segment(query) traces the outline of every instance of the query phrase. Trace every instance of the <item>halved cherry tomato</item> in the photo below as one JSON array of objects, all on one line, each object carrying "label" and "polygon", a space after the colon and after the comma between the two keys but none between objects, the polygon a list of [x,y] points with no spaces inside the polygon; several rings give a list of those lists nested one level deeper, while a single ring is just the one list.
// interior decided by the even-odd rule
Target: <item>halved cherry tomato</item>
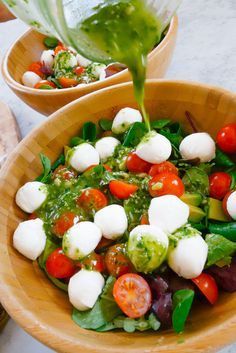
[{"label": "halved cherry tomato", "polygon": [[79,76],[83,73],[84,73],[85,70],[84,67],[79,66],[77,67],[73,70],[75,74]]},{"label": "halved cherry tomato", "polygon": [[215,280],[211,275],[204,273],[202,273],[202,274],[192,280],[197,286],[204,295],[212,305],[216,303],[219,294],[218,287]]},{"label": "halved cherry tomato", "polygon": [[41,77],[42,78],[44,77],[44,73],[42,71],[42,66],[43,66],[41,62],[33,62],[33,64],[32,62],[28,68],[28,71],[31,71],[35,73]]},{"label": "halved cherry tomato", "polygon": [[147,214],[143,214],[141,218],[140,223],[142,225],[149,225],[149,221],[148,216]]},{"label": "halved cherry tomato", "polygon": [[105,265],[104,257],[101,255],[94,252],[93,252],[80,262],[82,268],[89,270],[92,270],[100,272],[104,272],[106,268]]},{"label": "halved cherry tomato", "polygon": [[138,318],[144,315],[149,309],[151,305],[152,296],[151,295],[151,291],[149,286],[147,282],[139,275],[131,273],[128,273],[118,278],[114,285],[113,290],[113,295],[116,302],[121,309],[128,317],[133,318]]},{"label": "halved cherry tomato", "polygon": [[67,48],[62,44],[59,44],[54,50],[54,55],[56,55],[61,51],[66,51],[69,49]]},{"label": "halved cherry tomato", "polygon": [[150,181],[149,184],[149,192],[152,197],[155,197],[170,194],[170,195],[174,195],[180,198],[183,194],[185,189],[184,185],[182,181],[176,174],[163,172],[154,176]]},{"label": "halved cherry tomato", "polygon": [[52,177],[54,179],[58,178],[61,179],[66,180],[70,180],[76,178],[77,175],[75,171],[69,169],[63,165],[59,165],[54,171]]},{"label": "halved cherry tomato", "polygon": [[122,181],[114,180],[109,183],[109,189],[112,195],[118,198],[119,199],[126,199],[128,198],[134,193],[138,190],[138,186],[134,184],[130,184]]},{"label": "halved cherry tomato", "polygon": [[72,212],[68,211],[69,212],[64,212],[54,223],[52,230],[55,235],[62,238],[66,231],[79,221],[79,216]]},{"label": "halved cherry tomato", "polygon": [[139,157],[137,155],[135,152],[131,152],[128,156],[126,162],[127,169],[131,172],[136,173],[148,173],[152,165]]},{"label": "halved cherry tomato", "polygon": [[70,78],[66,77],[63,76],[63,77],[58,78],[58,81],[60,85],[64,88],[68,88],[72,87],[77,86],[79,82],[78,81],[78,80],[74,78]]},{"label": "halved cherry tomato", "polygon": [[153,177],[154,176],[157,174],[166,172],[176,174],[174,175],[178,175],[178,170],[173,163],[169,162],[170,161],[166,161],[159,164],[154,164],[151,168],[149,172],[149,175]]},{"label": "halved cherry tomato", "polygon": [[89,189],[84,190],[80,196],[76,201],[78,205],[87,210],[93,210],[97,211],[107,206],[108,202],[107,198],[104,194],[104,193],[97,189],[91,188],[87,188]]},{"label": "halved cherry tomato", "polygon": [[230,195],[236,191],[234,190],[232,190],[228,192],[225,196],[223,200],[222,205],[224,212],[226,215],[227,216],[228,216],[230,220],[231,218],[231,217],[228,212],[227,206],[227,202]]},{"label": "halved cherry tomato", "polygon": [[109,274],[115,277],[118,277],[127,273],[133,272],[133,268],[132,264],[126,255],[125,250],[125,245],[123,244],[115,244],[109,248],[105,256],[105,260],[107,271],[108,269]]},{"label": "halved cherry tomato", "polygon": [[236,123],[231,123],[233,124],[229,124],[220,129],[217,135],[216,139],[217,143],[221,150],[225,152],[230,154],[232,153],[236,153]]},{"label": "halved cherry tomato", "polygon": [[63,253],[62,248],[59,248],[55,250],[48,256],[46,263],[46,269],[49,275],[55,278],[61,279],[65,278],[69,278],[74,275],[76,271],[76,267],[72,260],[70,259]]},{"label": "halved cherry tomato", "polygon": [[223,172],[217,172],[215,173],[214,173],[209,176],[210,190],[210,195],[211,197],[219,200],[223,199],[226,194],[230,191],[231,182],[232,180],[231,176],[227,173]]},{"label": "halved cherry tomato", "polygon": [[56,86],[53,82],[46,80],[42,80],[37,83],[36,84],[34,87],[36,89],[55,89],[56,87]]}]

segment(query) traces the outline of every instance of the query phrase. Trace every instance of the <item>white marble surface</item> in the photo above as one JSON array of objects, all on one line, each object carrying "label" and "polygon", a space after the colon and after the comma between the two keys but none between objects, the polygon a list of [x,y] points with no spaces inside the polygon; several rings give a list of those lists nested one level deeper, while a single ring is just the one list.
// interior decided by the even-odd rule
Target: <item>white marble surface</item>
[{"label": "white marble surface", "polygon": [[[168,78],[199,81],[222,86],[236,92],[236,0],[183,0],[179,13],[180,25],[177,45],[173,61],[167,73]],[[22,330],[11,320],[7,325],[4,331],[0,335],[0,353],[49,353],[53,351],[43,346],[32,338]],[[19,124],[23,137],[35,126],[42,122],[45,118],[27,106],[16,97],[7,87],[0,76],[0,99],[8,103],[15,115]],[[0,55],[2,56],[10,45],[19,35],[25,31],[26,26],[17,20],[8,23],[0,24]],[[232,353],[236,352],[236,344],[221,351],[221,353]]]}]

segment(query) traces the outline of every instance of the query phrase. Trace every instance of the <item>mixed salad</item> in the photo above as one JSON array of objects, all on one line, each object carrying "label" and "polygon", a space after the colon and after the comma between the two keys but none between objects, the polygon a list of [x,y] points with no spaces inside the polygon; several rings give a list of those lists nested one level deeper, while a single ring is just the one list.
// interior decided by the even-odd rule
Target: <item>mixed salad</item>
[{"label": "mixed salad", "polygon": [[171,327],[178,333],[183,331],[192,306],[206,299],[211,306],[217,302],[219,291],[235,292],[236,286],[236,124],[227,125],[218,132],[215,142],[208,133],[196,131],[193,117],[186,111],[186,117],[195,131],[187,135],[179,123],[166,119],[151,121],[151,131],[147,131],[139,111],[128,107],[120,110],[112,120],[102,118],[97,126],[92,122],[85,123],[79,135],[73,138],[53,165],[45,155],[40,155],[44,171],[35,181],[28,182],[19,189],[16,195],[16,204],[29,215],[28,219],[19,224],[13,236],[14,247],[29,259],[35,261],[55,285],[66,292],[73,307],[73,319],[80,327],[101,332],[116,329],[123,329],[127,332],[164,329]]},{"label": "mixed salad", "polygon": [[93,62],[79,54],[72,48],[67,47],[55,38],[50,37],[46,37],[43,42],[46,48],[41,54],[40,61],[32,62],[27,71],[22,75],[22,83],[26,86],[32,88],[48,90],[74,87],[80,84],[86,84],[101,80],[102,80],[124,70],[127,66],[117,63],[107,65],[100,63]]}]

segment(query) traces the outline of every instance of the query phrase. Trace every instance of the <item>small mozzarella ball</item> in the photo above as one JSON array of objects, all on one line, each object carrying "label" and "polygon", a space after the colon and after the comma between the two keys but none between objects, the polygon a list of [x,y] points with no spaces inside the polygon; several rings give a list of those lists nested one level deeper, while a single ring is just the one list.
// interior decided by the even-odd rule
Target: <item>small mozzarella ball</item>
[{"label": "small mozzarella ball", "polygon": [[116,239],[122,236],[125,232],[127,230],[128,224],[127,216],[123,207],[119,205],[114,204],[105,207],[97,212],[96,213],[94,219],[95,224],[101,229],[102,233],[103,236],[108,239]]},{"label": "small mozzarella ball", "polygon": [[208,245],[197,231],[195,236],[188,237],[188,236],[184,237],[178,241],[177,245],[173,249],[169,250],[168,257],[168,264],[172,270],[178,274],[178,275],[187,279],[195,278],[201,274],[204,268],[205,263],[207,259],[208,249]]},{"label": "small mozzarella ball", "polygon": [[41,219],[37,218],[32,220],[25,221],[19,224],[13,235],[13,246],[22,254],[26,257],[31,260],[36,260],[40,256],[44,249],[46,244],[46,235],[43,227],[43,223]]},{"label": "small mozzarella ball", "polygon": [[97,225],[92,222],[86,221],[74,225],[64,234],[63,239],[63,245],[62,243],[64,253],[70,258],[74,260],[79,260],[90,254],[96,247],[102,238],[102,234],[100,229]]},{"label": "small mozzarella ball", "polygon": [[78,65],[86,68],[87,67],[92,63],[90,60],[84,57],[80,54],[78,53],[76,56],[77,61]]},{"label": "small mozzarella ball", "polygon": [[40,80],[41,82],[41,77],[35,73],[31,71],[27,71],[23,74],[22,79],[23,86],[24,85],[28,87],[33,88]]},{"label": "small mozzarella ball", "polygon": [[132,108],[127,107],[120,110],[116,115],[113,121],[112,128],[112,132],[116,134],[120,134],[126,131],[130,125],[131,125],[136,122],[142,122],[142,117],[141,113],[137,110]]},{"label": "small mozzarella ball", "polygon": [[97,141],[95,145],[95,148],[99,154],[100,158],[102,161],[106,161],[108,158],[112,156],[114,152],[116,147],[120,144],[120,141],[117,139],[113,137],[107,136],[109,137],[104,137]]},{"label": "small mozzarella ball", "polygon": [[137,147],[136,150],[136,154],[142,159],[150,163],[157,164],[161,163],[167,160],[170,156],[172,151],[172,147],[170,141],[164,136],[155,132],[156,131],[151,131],[151,132],[147,134]]},{"label": "small mozzarella ball", "polygon": [[166,258],[169,242],[167,235],[159,228],[155,226],[149,225],[141,225],[134,228],[131,232],[129,236],[128,245],[128,249],[127,247],[129,257],[135,268],[139,272],[143,272],[145,273],[152,272],[159,267]]},{"label": "small mozzarella ball", "polygon": [[208,133],[194,133],[185,137],[182,141],[179,147],[179,150],[183,159],[189,160],[199,158],[201,162],[208,162],[215,158],[216,152],[215,142],[214,141]]},{"label": "small mozzarella ball", "polygon": [[80,311],[85,311],[92,308],[96,302],[98,298],[101,293],[105,283],[103,276],[99,272],[93,271],[89,271],[83,269],[70,278],[68,289],[69,300],[74,307]]},{"label": "small mozzarella ball", "polygon": [[91,74],[95,76],[96,78],[100,80],[104,80],[106,77],[106,65],[99,63],[95,63],[91,64]]},{"label": "small mozzarella ball", "polygon": [[46,199],[48,194],[47,187],[46,185],[42,183],[37,181],[32,181],[34,182],[28,182],[19,189],[16,194],[16,204],[24,211],[28,213],[31,213],[38,209],[43,203]]},{"label": "small mozzarella ball", "polygon": [[41,56],[40,60],[42,64],[44,64],[46,67],[51,68],[52,68],[54,60],[54,50],[44,50],[41,55]]},{"label": "small mozzarella ball", "polygon": [[173,195],[163,195],[165,196],[157,197],[152,199],[150,205],[148,212],[149,219],[149,223],[156,226],[160,228],[164,231],[168,233],[172,233],[182,226],[186,224],[188,220],[189,214],[189,206],[177,197]]},{"label": "small mozzarella ball", "polygon": [[69,159],[68,161],[71,166],[77,171],[82,173],[83,172],[89,167],[92,165],[98,165],[100,161],[99,153],[98,152],[93,146],[88,143],[83,143],[70,150],[69,153]]},{"label": "small mozzarella ball", "polygon": [[227,211],[230,217],[234,220],[236,220],[236,191],[232,192],[228,197],[227,202],[226,200],[226,205]]}]

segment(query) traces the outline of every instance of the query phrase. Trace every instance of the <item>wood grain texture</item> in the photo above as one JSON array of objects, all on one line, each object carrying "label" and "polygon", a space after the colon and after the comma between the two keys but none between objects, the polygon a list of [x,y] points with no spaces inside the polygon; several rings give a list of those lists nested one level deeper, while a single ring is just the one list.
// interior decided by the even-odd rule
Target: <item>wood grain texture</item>
[{"label": "wood grain texture", "polygon": [[[235,340],[236,320],[236,294],[222,294],[216,306],[212,307],[206,304],[193,309],[185,333],[180,336],[170,331],[154,333],[150,332],[129,334],[124,332],[116,332],[98,333],[81,329],[71,321],[71,307],[66,295],[52,285],[35,263],[34,265],[13,249],[12,244],[12,235],[18,223],[27,217],[17,207],[14,200],[17,189],[26,182],[36,177],[42,171],[38,155],[41,151],[54,161],[72,136],[77,135],[83,123],[88,120],[96,122],[102,117],[113,118],[115,113],[124,106],[137,107],[135,101],[131,83],[125,83],[86,96],[72,103],[55,113],[22,141],[8,159],[0,175],[0,299],[12,317],[28,332],[36,338],[59,352],[70,353],[145,353],[200,353],[213,352]],[[192,113],[196,120],[197,127],[203,131],[208,131],[214,137],[220,127],[224,124],[236,121],[236,95],[218,88],[199,84],[159,80],[146,82],[146,106],[152,119],[168,117],[183,124],[187,131],[191,131],[184,114],[186,110]]]},{"label": "wood grain texture", "polygon": [[[43,35],[32,30],[29,30],[14,43],[8,51],[2,62],[2,73],[6,82],[13,91],[27,104],[40,113],[47,115],[51,114],[68,103],[80,97],[97,90],[120,83],[131,81],[131,77],[127,69],[102,81],[98,81],[87,85],[79,85],[73,88],[56,90],[37,90],[21,85],[21,77],[31,63],[40,59],[41,53],[45,48],[43,44]],[[177,17],[173,17],[168,31],[163,41],[149,54],[148,63],[147,78],[159,78],[163,77],[170,63],[175,45],[177,35],[178,23]]]}]

